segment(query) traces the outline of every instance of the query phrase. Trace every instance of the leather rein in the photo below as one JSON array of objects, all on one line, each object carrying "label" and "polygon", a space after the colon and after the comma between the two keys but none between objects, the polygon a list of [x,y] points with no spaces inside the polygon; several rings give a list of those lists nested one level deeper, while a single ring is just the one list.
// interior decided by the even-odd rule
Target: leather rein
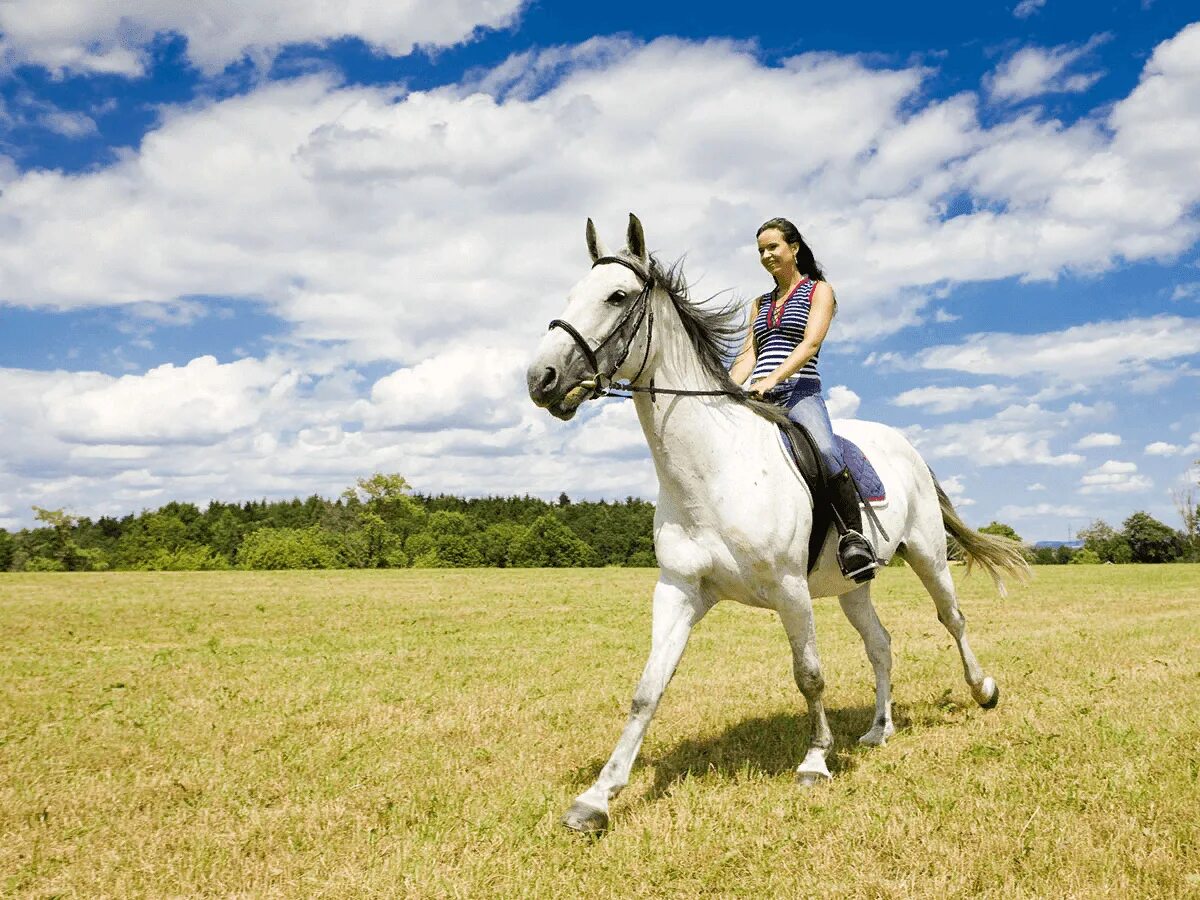
[{"label": "leather rein", "polygon": [[[750,393],[740,390],[696,390],[655,388],[652,378],[650,386],[644,387],[633,384],[641,377],[647,364],[653,335],[654,314],[648,300],[655,283],[652,273],[644,271],[630,260],[617,256],[604,256],[595,260],[592,267],[612,263],[623,266],[635,274],[643,284],[641,292],[610,333],[593,349],[574,326],[562,319],[554,319],[549,323],[548,330],[560,328],[570,336],[580,351],[593,373],[579,384],[591,392],[589,398],[612,397],[628,399],[625,395],[611,393],[614,390],[651,394],[653,400],[657,394],[676,396],[727,396],[744,400]],[[610,374],[606,375],[600,372],[600,366],[596,354],[620,333],[634,317],[638,317],[631,336]],[[625,383],[614,383],[615,374],[624,363],[640,330],[643,321],[647,321],[647,335],[643,357],[637,373]]]}]

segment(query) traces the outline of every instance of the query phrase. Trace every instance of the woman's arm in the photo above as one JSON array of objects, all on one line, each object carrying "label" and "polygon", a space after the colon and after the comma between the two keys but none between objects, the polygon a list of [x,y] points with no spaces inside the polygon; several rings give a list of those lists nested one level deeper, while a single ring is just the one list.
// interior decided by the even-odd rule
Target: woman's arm
[{"label": "woman's arm", "polygon": [[736,385],[742,385],[752,373],[756,363],[756,353],[754,339],[754,322],[758,315],[761,298],[754,300],[749,321],[750,325],[743,346],[730,370],[730,378]]},{"label": "woman's arm", "polygon": [[762,393],[766,393],[801,369],[819,350],[826,336],[835,311],[835,301],[832,289],[826,282],[821,281],[815,284],[810,300],[810,308],[806,329],[803,339],[782,363],[772,373],[754,383],[752,390]]}]

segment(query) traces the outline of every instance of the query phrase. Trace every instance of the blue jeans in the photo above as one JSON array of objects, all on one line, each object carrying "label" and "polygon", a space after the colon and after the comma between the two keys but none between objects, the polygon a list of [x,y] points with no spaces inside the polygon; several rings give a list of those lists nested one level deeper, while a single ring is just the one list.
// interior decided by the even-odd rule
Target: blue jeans
[{"label": "blue jeans", "polygon": [[800,379],[790,392],[774,393],[768,398],[782,406],[787,412],[789,419],[807,430],[818,450],[829,475],[835,475],[845,468],[845,462],[833,434],[829,415],[821,394],[820,382],[809,379]]}]

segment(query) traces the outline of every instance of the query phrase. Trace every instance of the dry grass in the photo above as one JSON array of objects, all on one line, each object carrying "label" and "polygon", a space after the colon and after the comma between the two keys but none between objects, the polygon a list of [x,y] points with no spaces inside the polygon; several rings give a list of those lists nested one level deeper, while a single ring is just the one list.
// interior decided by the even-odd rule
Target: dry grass
[{"label": "dry grass", "polygon": [[981,577],[962,583],[975,649],[1004,691],[999,709],[986,713],[971,704],[951,642],[910,571],[885,570],[874,595],[893,637],[898,734],[884,750],[859,750],[853,740],[871,724],[872,683],[860,643],[833,601],[820,601],[818,627],[836,746],[833,784],[802,794],[790,780],[808,730],[782,630],[767,612],[720,606],[699,628],[648,738],[632,782],[613,808],[613,833],[595,843],[562,831],[556,818],[600,768],[619,732],[647,648],[651,570],[17,575],[0,576],[0,894],[33,897],[419,897],[680,896],[1200,896],[1200,711],[1200,566],[1041,567],[1034,582],[1000,601]]}]

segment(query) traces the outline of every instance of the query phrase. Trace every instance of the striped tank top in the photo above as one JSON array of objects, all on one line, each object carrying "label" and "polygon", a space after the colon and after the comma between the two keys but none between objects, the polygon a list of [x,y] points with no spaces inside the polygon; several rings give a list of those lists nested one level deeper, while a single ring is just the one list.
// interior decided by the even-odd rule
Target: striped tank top
[{"label": "striped tank top", "polygon": [[[753,329],[756,353],[756,364],[750,381],[767,376],[785,360],[803,339],[806,330],[815,282],[806,277],[782,303],[772,304],[770,292],[760,299],[758,314],[753,323]],[[798,372],[779,384],[776,393],[793,389],[801,379],[820,385],[820,378],[817,368],[818,352]]]}]

